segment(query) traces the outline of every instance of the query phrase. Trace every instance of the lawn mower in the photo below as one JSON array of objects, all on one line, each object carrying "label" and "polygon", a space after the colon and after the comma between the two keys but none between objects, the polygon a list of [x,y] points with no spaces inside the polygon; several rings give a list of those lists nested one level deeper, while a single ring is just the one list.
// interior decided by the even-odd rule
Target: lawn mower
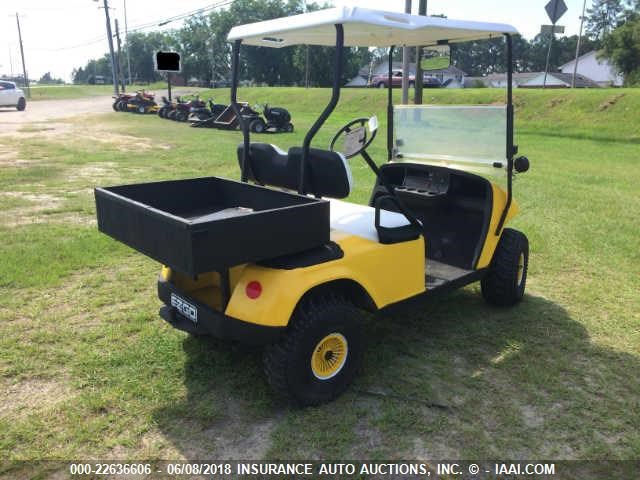
[{"label": "lawn mower", "polygon": [[157,113],[159,117],[163,118],[167,118],[167,114],[174,108],[173,103],[168,100],[166,96],[162,96],[161,100],[163,105],[159,108]]},{"label": "lawn mower", "polygon": [[291,122],[291,116],[287,109],[276,107],[270,107],[267,103],[261,108],[260,106],[256,106],[254,110],[257,111],[262,110],[262,113],[266,120],[266,121],[261,118],[257,118],[251,121],[249,125],[250,131],[256,133],[268,133],[293,132],[294,128],[293,124]]},{"label": "lawn mower", "polygon": [[111,97],[115,100],[112,105],[113,110],[117,112],[126,111],[128,102],[132,99],[134,95],[125,93],[122,93],[117,96]]},{"label": "lawn mower", "polygon": [[212,128],[232,130],[237,129],[241,124],[239,119],[243,118],[245,123],[248,125],[252,122],[260,118],[260,114],[249,106],[246,102],[238,102],[229,106],[217,105],[212,106],[212,114],[209,118],[202,120],[196,120],[191,123],[191,127],[202,128]]},{"label": "lawn mower", "polygon": [[205,120],[212,116],[211,109],[215,105],[211,99],[207,102],[199,100],[196,96],[196,100],[192,102],[187,121]]},{"label": "lawn mower", "polygon": [[145,90],[140,90],[133,95],[124,93],[118,96],[113,106],[115,110],[133,112],[141,114],[156,113],[159,109],[159,107],[155,101],[155,95],[144,91]]},{"label": "lawn mower", "polygon": [[[237,150],[241,173],[240,182],[214,176],[100,188],[95,190],[99,230],[162,263],[157,289],[162,304],[159,315],[172,326],[195,335],[211,335],[225,340],[263,346],[266,378],[275,391],[299,405],[314,405],[329,401],[345,390],[360,368],[366,343],[362,310],[374,312],[420,297],[431,297],[479,281],[485,301],[503,307],[515,305],[524,297],[529,257],[527,236],[505,226],[519,212],[513,194],[513,176],[529,169],[526,157],[517,157],[514,133],[512,38],[518,33],[513,26],[370,10],[357,7],[341,7],[234,27],[227,38],[233,42],[231,108],[242,127],[243,139]],[[395,45],[420,46],[448,55],[449,43],[504,37],[506,50],[507,92],[505,106],[392,105],[392,82],[388,86],[386,163],[378,165],[367,151],[378,134],[378,119],[370,114],[354,119],[338,130],[328,148],[311,147],[312,141],[340,100],[344,47],[388,46],[388,71],[391,78]],[[237,102],[240,51],[243,44],[277,48],[306,43],[335,48],[332,97],[306,135],[302,144],[284,151],[268,143],[251,142],[250,120],[241,114],[242,105]],[[345,201],[354,188],[350,165],[358,156],[376,175],[368,206]]]}]

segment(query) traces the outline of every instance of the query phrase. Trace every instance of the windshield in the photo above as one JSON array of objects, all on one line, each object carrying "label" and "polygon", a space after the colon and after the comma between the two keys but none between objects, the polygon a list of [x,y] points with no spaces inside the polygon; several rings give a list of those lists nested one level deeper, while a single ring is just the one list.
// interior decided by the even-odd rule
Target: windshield
[{"label": "windshield", "polygon": [[505,177],[507,164],[506,157],[506,106],[461,106],[402,105],[394,107],[394,123],[396,147],[395,161],[418,162],[492,176],[500,175]]}]

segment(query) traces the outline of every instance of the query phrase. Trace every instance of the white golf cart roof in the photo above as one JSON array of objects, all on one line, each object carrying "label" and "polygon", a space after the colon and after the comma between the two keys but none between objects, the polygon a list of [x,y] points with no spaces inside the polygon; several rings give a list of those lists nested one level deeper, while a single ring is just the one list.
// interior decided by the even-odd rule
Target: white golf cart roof
[{"label": "white golf cart roof", "polygon": [[445,41],[455,43],[481,39],[500,37],[504,34],[514,35],[519,33],[514,27],[505,24],[465,21],[374,10],[357,7],[339,7],[233,27],[228,36],[229,41],[242,40],[242,44],[280,48],[300,44],[335,46],[336,42],[335,24],[342,24],[344,28],[344,45],[348,47],[362,46],[367,47],[371,46],[386,47],[393,45],[400,46],[429,46]]}]

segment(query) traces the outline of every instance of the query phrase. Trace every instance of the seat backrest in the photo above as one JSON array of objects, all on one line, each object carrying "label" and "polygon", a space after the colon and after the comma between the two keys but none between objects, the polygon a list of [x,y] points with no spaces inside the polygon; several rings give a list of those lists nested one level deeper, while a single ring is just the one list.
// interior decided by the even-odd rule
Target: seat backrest
[{"label": "seat backrest", "polygon": [[[302,147],[291,147],[287,153],[273,145],[262,143],[251,143],[248,158],[248,177],[254,181],[266,185],[294,190],[298,190],[298,182],[302,157]],[[345,157],[339,153],[326,150],[311,148],[309,152],[308,163],[305,172],[305,191],[316,196],[335,198],[346,198],[350,193],[353,182],[350,167]],[[240,165],[241,165],[244,148],[243,144],[239,144],[237,152]]]}]

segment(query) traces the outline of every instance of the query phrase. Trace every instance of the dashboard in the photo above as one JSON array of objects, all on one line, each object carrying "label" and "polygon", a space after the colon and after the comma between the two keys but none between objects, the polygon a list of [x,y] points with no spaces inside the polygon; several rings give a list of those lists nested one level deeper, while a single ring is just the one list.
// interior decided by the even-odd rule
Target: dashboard
[{"label": "dashboard", "polygon": [[397,191],[429,196],[441,195],[448,193],[450,182],[450,175],[448,172],[439,170],[427,170],[420,172],[406,171],[401,184],[396,186]]}]

